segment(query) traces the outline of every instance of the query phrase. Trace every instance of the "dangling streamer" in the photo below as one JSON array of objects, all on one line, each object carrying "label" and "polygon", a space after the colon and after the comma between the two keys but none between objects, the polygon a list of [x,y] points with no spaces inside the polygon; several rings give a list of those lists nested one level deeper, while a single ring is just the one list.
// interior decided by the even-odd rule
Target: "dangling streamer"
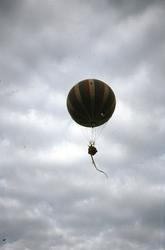
[{"label": "dangling streamer", "polygon": [[97,152],[97,150],[95,146],[94,147],[95,143],[94,141],[90,141],[90,145],[88,147],[88,154],[90,154],[92,161],[92,162],[94,165],[96,169],[97,170],[105,174],[107,178],[108,178],[107,174],[103,171],[98,169],[96,166],[95,161],[94,163],[93,154],[94,156]]},{"label": "dangling streamer", "polygon": [[98,169],[99,168],[97,168],[92,155],[91,154],[92,162],[97,170],[105,174],[107,178],[108,178],[107,174],[103,171]]}]

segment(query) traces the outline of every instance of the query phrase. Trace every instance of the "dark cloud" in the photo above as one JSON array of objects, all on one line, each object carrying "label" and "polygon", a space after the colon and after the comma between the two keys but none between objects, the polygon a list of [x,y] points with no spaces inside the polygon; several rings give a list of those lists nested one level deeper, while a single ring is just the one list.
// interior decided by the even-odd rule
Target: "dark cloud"
[{"label": "dark cloud", "polygon": [[17,11],[19,6],[23,6],[21,5],[22,1],[18,0],[15,1],[15,2],[8,0],[4,1],[6,0],[2,0],[0,3],[0,10],[2,14],[7,15],[5,14],[9,15],[13,12],[16,12]]},{"label": "dark cloud", "polygon": [[[132,16],[133,15],[139,14],[145,11],[146,11],[147,8],[153,5],[159,5],[159,6],[164,4],[164,1],[162,0],[156,0],[158,1],[152,0],[147,0],[143,1],[143,0],[138,1],[134,0],[133,1],[125,0],[127,1],[121,0],[116,0],[118,1],[112,0],[108,0],[109,5],[114,7],[118,9],[119,9],[121,16],[124,18],[130,15]],[[121,11],[122,8],[122,13]]]}]

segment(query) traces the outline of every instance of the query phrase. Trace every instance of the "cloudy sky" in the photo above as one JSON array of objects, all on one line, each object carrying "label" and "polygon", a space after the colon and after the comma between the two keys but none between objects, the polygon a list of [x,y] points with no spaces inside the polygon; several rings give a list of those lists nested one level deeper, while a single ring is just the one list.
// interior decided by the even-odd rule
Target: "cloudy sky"
[{"label": "cloudy sky", "polygon": [[[165,74],[165,0],[159,0],[87,0],[14,0],[0,0],[0,164],[0,250],[92,250],[108,249],[119,250],[165,250],[165,88],[164,84]],[[67,94],[73,85],[86,78],[95,78],[106,82],[115,92],[117,103],[116,109],[113,116],[103,129],[96,142],[98,153],[94,156],[97,167],[106,172],[109,178],[95,169],[87,152],[88,148],[88,141],[82,129],[71,119],[66,107]]]}]

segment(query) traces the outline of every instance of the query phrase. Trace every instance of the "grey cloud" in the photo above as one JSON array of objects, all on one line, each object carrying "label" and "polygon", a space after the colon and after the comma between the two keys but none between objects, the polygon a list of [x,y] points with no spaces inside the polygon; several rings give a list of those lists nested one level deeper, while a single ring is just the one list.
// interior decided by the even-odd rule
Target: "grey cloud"
[{"label": "grey cloud", "polygon": [[[0,234],[1,238],[0,245],[2,250],[11,249],[41,249],[122,249],[163,249],[164,245],[164,162],[164,71],[163,67],[164,57],[164,18],[163,1],[127,1],[127,5],[122,1],[89,1],[72,1],[65,3],[65,1],[36,2],[32,1],[11,3],[7,1],[1,1],[1,9],[3,13],[0,17],[2,28],[1,50],[0,103],[0,208],[2,216]],[[98,153],[94,157],[97,167],[108,174],[108,179],[94,168],[90,157],[87,152],[88,142],[83,134],[82,130],[77,127],[67,112],[66,103],[66,97],[71,87],[79,81],[88,78],[98,78],[108,83],[116,93],[117,103],[115,113],[103,130],[96,142]]]},{"label": "grey cloud", "polygon": [[11,14],[11,12],[15,12],[18,7],[21,6],[22,1],[18,0],[14,1],[16,2],[12,2],[9,0],[2,0],[0,3],[0,10],[2,13],[3,14]]},{"label": "grey cloud", "polygon": [[122,9],[122,12],[120,11],[122,17],[125,18],[125,16],[134,15],[138,14],[144,11],[146,11],[146,9],[152,5],[162,5],[163,7],[164,3],[163,0],[159,0],[155,1],[154,0],[138,1],[135,0],[131,1],[127,0],[127,1],[120,0],[116,1],[112,0],[108,0],[109,5],[110,5],[120,10]]}]

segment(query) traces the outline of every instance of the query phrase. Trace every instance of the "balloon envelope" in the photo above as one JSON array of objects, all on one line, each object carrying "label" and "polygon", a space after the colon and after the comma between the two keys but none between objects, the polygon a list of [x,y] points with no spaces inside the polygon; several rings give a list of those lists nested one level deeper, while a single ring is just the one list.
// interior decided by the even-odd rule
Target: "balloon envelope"
[{"label": "balloon envelope", "polygon": [[105,83],[99,80],[95,79],[87,79],[80,82],[73,86],[73,87],[70,91],[67,98],[67,107],[72,119],[80,125],[87,127],[96,127],[101,125],[108,121],[111,117],[115,109],[116,104],[116,100],[115,95],[111,88]]}]

